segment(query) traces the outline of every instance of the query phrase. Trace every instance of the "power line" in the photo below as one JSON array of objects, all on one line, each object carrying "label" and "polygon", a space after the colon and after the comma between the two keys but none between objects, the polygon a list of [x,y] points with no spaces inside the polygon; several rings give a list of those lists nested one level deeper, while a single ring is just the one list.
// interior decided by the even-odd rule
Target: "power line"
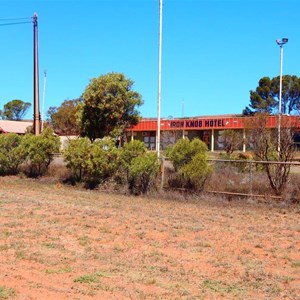
[{"label": "power line", "polygon": [[15,25],[29,23],[33,23],[31,21],[28,21],[24,22],[20,22],[6,23],[0,24],[0,26],[4,26]]},{"label": "power line", "polygon": [[13,21],[20,20],[31,19],[31,17],[24,17],[22,18],[14,18],[0,19],[0,22],[5,21]]}]

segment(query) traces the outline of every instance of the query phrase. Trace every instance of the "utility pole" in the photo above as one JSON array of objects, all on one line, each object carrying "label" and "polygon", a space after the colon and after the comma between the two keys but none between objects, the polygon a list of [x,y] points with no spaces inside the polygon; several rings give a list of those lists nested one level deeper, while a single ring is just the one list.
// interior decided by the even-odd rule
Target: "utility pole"
[{"label": "utility pole", "polygon": [[33,46],[34,50],[34,58],[33,56],[34,62],[34,122],[33,126],[34,132],[35,135],[39,135],[41,132],[41,124],[40,120],[41,118],[39,108],[39,81],[38,50],[38,17],[36,13],[34,13],[33,18],[33,38],[34,42]]}]

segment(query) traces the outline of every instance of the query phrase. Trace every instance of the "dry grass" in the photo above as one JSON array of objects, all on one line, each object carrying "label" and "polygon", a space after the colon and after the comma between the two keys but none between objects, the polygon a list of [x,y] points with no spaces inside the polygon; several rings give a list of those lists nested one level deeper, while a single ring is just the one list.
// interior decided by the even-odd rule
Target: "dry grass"
[{"label": "dry grass", "polygon": [[[210,190],[216,191],[249,194],[251,190],[253,194],[265,195],[267,197],[271,195],[275,195],[270,185],[270,183],[265,172],[260,169],[256,170],[254,166],[251,174],[250,172],[249,165],[244,165],[238,163],[238,167],[228,163],[217,162],[214,166],[214,171],[211,177],[206,184],[205,190],[212,191]],[[300,203],[300,191],[299,187],[300,177],[300,166],[293,166],[287,185],[282,195],[284,201],[289,203],[294,202]]]},{"label": "dry grass", "polygon": [[1,193],[0,198],[0,253],[1,257],[0,288],[0,298],[15,299],[221,299],[299,299],[300,291],[300,242],[299,207],[282,208],[270,205],[253,203],[237,200],[229,202],[222,199],[199,199],[165,200],[112,195],[97,191],[86,191],[56,183],[10,177],[0,178]]}]

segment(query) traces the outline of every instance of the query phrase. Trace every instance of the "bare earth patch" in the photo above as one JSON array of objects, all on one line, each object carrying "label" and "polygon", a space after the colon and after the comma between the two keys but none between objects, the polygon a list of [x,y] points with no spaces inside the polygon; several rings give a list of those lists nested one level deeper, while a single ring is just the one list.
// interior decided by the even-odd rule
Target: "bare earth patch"
[{"label": "bare earth patch", "polygon": [[221,299],[300,299],[300,237],[299,208],[278,208],[263,204],[251,204],[240,201],[213,200],[207,199],[187,202],[120,196],[76,189],[53,183],[49,184],[34,180],[5,177],[0,179],[0,299]]}]

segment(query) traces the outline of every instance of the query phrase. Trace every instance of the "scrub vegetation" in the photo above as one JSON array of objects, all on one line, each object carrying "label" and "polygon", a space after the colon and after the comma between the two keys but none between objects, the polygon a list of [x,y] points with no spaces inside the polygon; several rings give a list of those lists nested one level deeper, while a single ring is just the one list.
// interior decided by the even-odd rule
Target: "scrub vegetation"
[{"label": "scrub vegetation", "polygon": [[[291,174],[291,165],[287,164],[293,158],[295,153],[292,143],[291,132],[286,128],[282,128],[281,150],[279,155],[273,142],[274,138],[271,131],[261,126],[251,130],[260,138],[253,142],[256,146],[251,154],[234,152],[222,154],[221,158],[225,158],[227,163],[216,162],[212,164],[209,160],[209,154],[206,144],[197,138],[191,141],[187,138],[179,140],[165,151],[168,162],[158,160],[155,153],[147,150],[143,142],[136,140],[120,145],[116,139],[108,138],[98,139],[93,142],[85,136],[70,140],[60,159],[60,166],[55,165],[49,174],[49,167],[54,159],[54,154],[60,152],[60,144],[59,137],[55,136],[50,128],[45,129],[39,137],[29,134],[22,136],[11,134],[0,135],[0,175],[25,175],[29,177],[53,176],[62,182],[74,185],[79,184],[89,189],[100,188],[109,188],[137,195],[161,192],[161,187],[171,190],[181,190],[198,194],[208,190],[221,190],[225,192],[250,193],[254,192],[264,195],[270,195],[274,193],[278,196],[289,193],[292,199],[299,201],[300,196],[298,184],[291,185],[299,179],[298,172]],[[263,164],[254,162],[263,160],[268,162],[273,161],[278,164]],[[256,180],[262,186],[254,189]]]},{"label": "scrub vegetation", "polygon": [[20,136],[16,134],[0,134],[0,175],[10,175],[17,174],[23,171],[30,177],[35,177],[45,175],[53,158],[53,153],[58,153],[60,148],[60,140],[58,136],[53,135],[53,130],[49,128],[44,130],[42,134],[38,136],[35,136],[31,134],[27,134],[23,136]]},{"label": "scrub vegetation", "polygon": [[[212,166],[208,160],[207,146],[199,139],[179,141],[166,152],[172,162],[165,169],[165,183],[171,190],[160,191],[160,163],[155,153],[147,150],[141,141],[133,141],[122,146],[116,144],[114,139],[108,138],[91,142],[89,138],[79,138],[71,141],[63,154],[64,162],[53,164],[53,153],[59,150],[59,141],[50,128],[39,136],[27,135],[22,137],[14,135],[0,135],[0,164],[2,175],[11,175],[0,177],[0,254],[1,258],[0,299],[205,299],[297,299],[300,292],[300,267],[299,244],[300,236],[299,217],[300,207],[297,201],[288,206],[281,202],[216,198],[202,193],[205,186],[228,184],[227,188],[243,187],[243,174],[248,173],[245,155],[242,167],[218,165]],[[256,183],[266,190],[265,181],[259,179]],[[257,168],[258,175],[264,170]],[[187,190],[194,193],[181,193]]]}]

